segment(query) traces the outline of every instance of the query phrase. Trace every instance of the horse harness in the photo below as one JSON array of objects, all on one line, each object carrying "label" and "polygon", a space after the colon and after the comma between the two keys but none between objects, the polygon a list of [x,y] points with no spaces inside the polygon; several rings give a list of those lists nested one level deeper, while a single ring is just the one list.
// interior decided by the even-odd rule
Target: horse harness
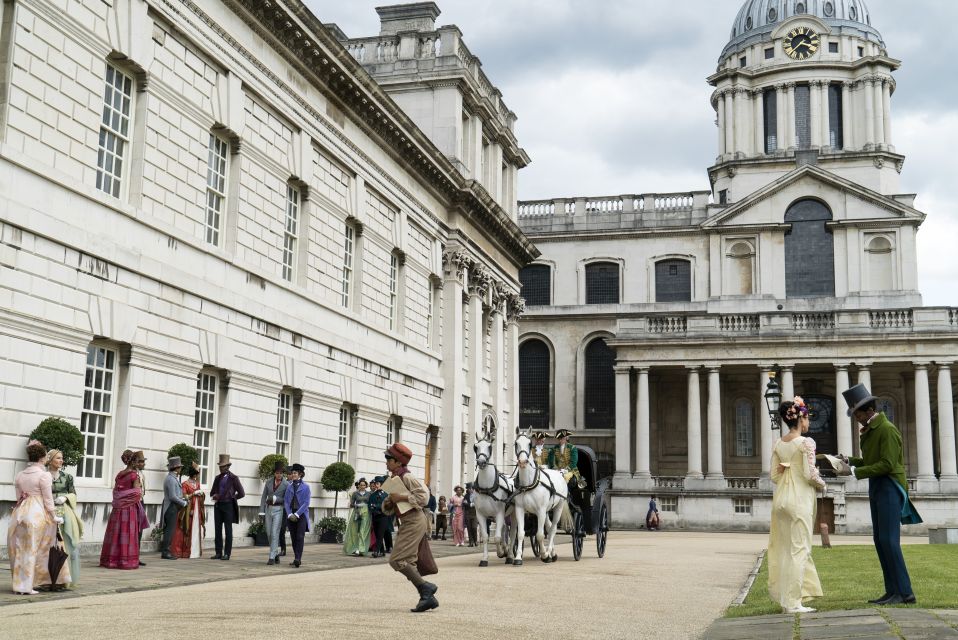
[{"label": "horse harness", "polygon": [[[493,486],[487,487],[482,487],[479,482],[479,475],[477,473],[473,487],[476,493],[486,496],[497,502],[508,502],[511,498],[508,486],[502,482],[509,479],[503,474],[498,472],[496,466],[492,464],[496,480]],[[507,498],[501,498],[496,495],[501,490],[506,494]]]},{"label": "horse harness", "polygon": [[535,474],[532,482],[528,485],[519,485],[518,471],[514,474],[516,480],[514,490],[508,501],[513,502],[516,497],[525,492],[530,491],[541,485],[549,490],[550,497],[559,496],[564,499],[568,499],[568,495],[564,495],[558,492],[553,480],[548,474],[542,474],[540,466],[535,465]]}]

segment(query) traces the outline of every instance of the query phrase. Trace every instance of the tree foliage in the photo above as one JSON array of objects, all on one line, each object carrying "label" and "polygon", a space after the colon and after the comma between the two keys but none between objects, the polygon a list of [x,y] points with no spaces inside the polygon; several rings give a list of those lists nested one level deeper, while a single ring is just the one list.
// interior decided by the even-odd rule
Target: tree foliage
[{"label": "tree foliage", "polygon": [[337,492],[334,497],[334,514],[338,504],[338,492],[347,490],[352,486],[355,476],[355,471],[353,467],[344,462],[337,462],[331,464],[325,468],[321,480],[321,484],[325,490]]},{"label": "tree foliage", "polygon": [[180,457],[182,465],[180,475],[186,475],[187,471],[191,468],[194,462],[200,464],[200,455],[198,450],[189,444],[181,442],[173,445],[167,452],[167,458]]},{"label": "tree foliage", "polygon": [[288,467],[289,463],[288,459],[283,454],[268,454],[262,458],[259,464],[258,471],[259,478],[264,481],[272,477],[274,473],[275,463],[281,461],[285,468]]},{"label": "tree foliage", "polygon": [[57,449],[62,452],[64,460],[64,466],[76,466],[84,454],[84,437],[77,427],[62,418],[54,417],[48,417],[37,426],[30,435],[30,439],[35,439],[42,443],[48,450]]}]

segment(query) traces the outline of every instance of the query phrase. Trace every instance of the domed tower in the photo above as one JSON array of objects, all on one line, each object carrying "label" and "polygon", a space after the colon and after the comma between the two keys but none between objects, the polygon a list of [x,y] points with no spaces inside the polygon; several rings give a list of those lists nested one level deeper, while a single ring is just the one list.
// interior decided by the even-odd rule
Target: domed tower
[{"label": "domed tower", "polygon": [[892,74],[901,64],[888,56],[881,34],[872,26],[872,17],[863,0],[746,0],[734,21],[730,40],[720,56],[717,72],[707,80],[716,88],[710,100],[718,116],[718,158],[709,171],[716,203],[731,203],[741,199],[803,164],[813,164],[884,195],[898,194],[899,176],[905,157],[894,153],[890,102],[896,86]]}]

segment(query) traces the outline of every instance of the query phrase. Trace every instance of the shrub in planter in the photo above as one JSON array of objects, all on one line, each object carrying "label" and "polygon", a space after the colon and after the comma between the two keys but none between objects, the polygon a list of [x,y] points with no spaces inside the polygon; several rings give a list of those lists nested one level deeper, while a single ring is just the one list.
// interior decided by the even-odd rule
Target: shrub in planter
[{"label": "shrub in planter", "polygon": [[344,518],[335,516],[327,516],[318,521],[317,526],[320,532],[320,542],[333,543],[342,543],[346,528],[346,521]]},{"label": "shrub in planter", "polygon": [[194,462],[201,463],[199,452],[196,448],[186,443],[176,443],[167,451],[167,458],[176,457],[180,457],[183,466],[180,472],[181,476],[185,474],[192,466]]},{"label": "shrub in planter", "polygon": [[273,477],[274,470],[276,462],[282,462],[284,466],[288,467],[289,463],[288,459],[283,454],[268,454],[262,458],[259,464],[258,471],[259,478],[264,481],[265,481]]},{"label": "shrub in planter", "polygon": [[[338,492],[347,490],[352,487],[355,476],[355,470],[348,464],[344,462],[337,462],[331,464],[325,468],[321,480],[322,487],[326,490],[336,492],[334,498],[334,514],[338,505]],[[345,531],[345,524],[342,530]]]},{"label": "shrub in planter", "polygon": [[64,466],[76,466],[84,454],[84,439],[78,428],[65,420],[57,417],[47,417],[31,433],[29,438],[38,440],[48,449],[59,449],[63,454]]},{"label": "shrub in planter", "polygon": [[247,533],[247,535],[254,538],[254,546],[268,546],[269,544],[264,522],[257,520],[250,524]]}]

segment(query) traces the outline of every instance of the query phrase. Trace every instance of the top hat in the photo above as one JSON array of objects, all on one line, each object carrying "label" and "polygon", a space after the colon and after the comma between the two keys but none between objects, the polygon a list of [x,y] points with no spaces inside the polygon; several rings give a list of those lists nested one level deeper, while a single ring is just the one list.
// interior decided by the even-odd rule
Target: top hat
[{"label": "top hat", "polygon": [[192,477],[201,473],[201,469],[195,460],[188,471],[188,477]]},{"label": "top hat", "polygon": [[572,431],[567,429],[558,429],[555,436],[557,440],[564,437],[568,437],[572,435]]},{"label": "top hat", "polygon": [[384,452],[386,457],[392,457],[403,465],[408,464],[413,454],[409,448],[399,442],[397,442],[392,445]]},{"label": "top hat", "polygon": [[376,476],[372,478],[371,483],[376,483],[381,484],[385,482],[386,480],[386,476],[380,475],[381,476]]},{"label": "top hat", "polygon": [[852,416],[854,412],[864,405],[870,402],[880,400],[876,396],[872,395],[866,387],[862,384],[858,384],[842,392],[842,394],[848,406],[847,415]]},{"label": "top hat", "polygon": [[298,472],[301,478],[305,475],[305,470],[304,466],[298,463],[294,463],[288,467],[288,472]]},{"label": "top hat", "polygon": [[219,458],[218,465],[220,467],[227,466],[231,466],[230,455],[228,454],[219,454]]},{"label": "top hat", "polygon": [[286,464],[281,460],[275,460],[273,472],[286,472]]},{"label": "top hat", "polygon": [[179,467],[183,467],[180,456],[175,456],[168,459],[167,468],[171,471]]},{"label": "top hat", "polygon": [[548,436],[545,432],[541,431],[536,431],[531,434],[532,439],[536,440],[541,439],[545,440]]}]

